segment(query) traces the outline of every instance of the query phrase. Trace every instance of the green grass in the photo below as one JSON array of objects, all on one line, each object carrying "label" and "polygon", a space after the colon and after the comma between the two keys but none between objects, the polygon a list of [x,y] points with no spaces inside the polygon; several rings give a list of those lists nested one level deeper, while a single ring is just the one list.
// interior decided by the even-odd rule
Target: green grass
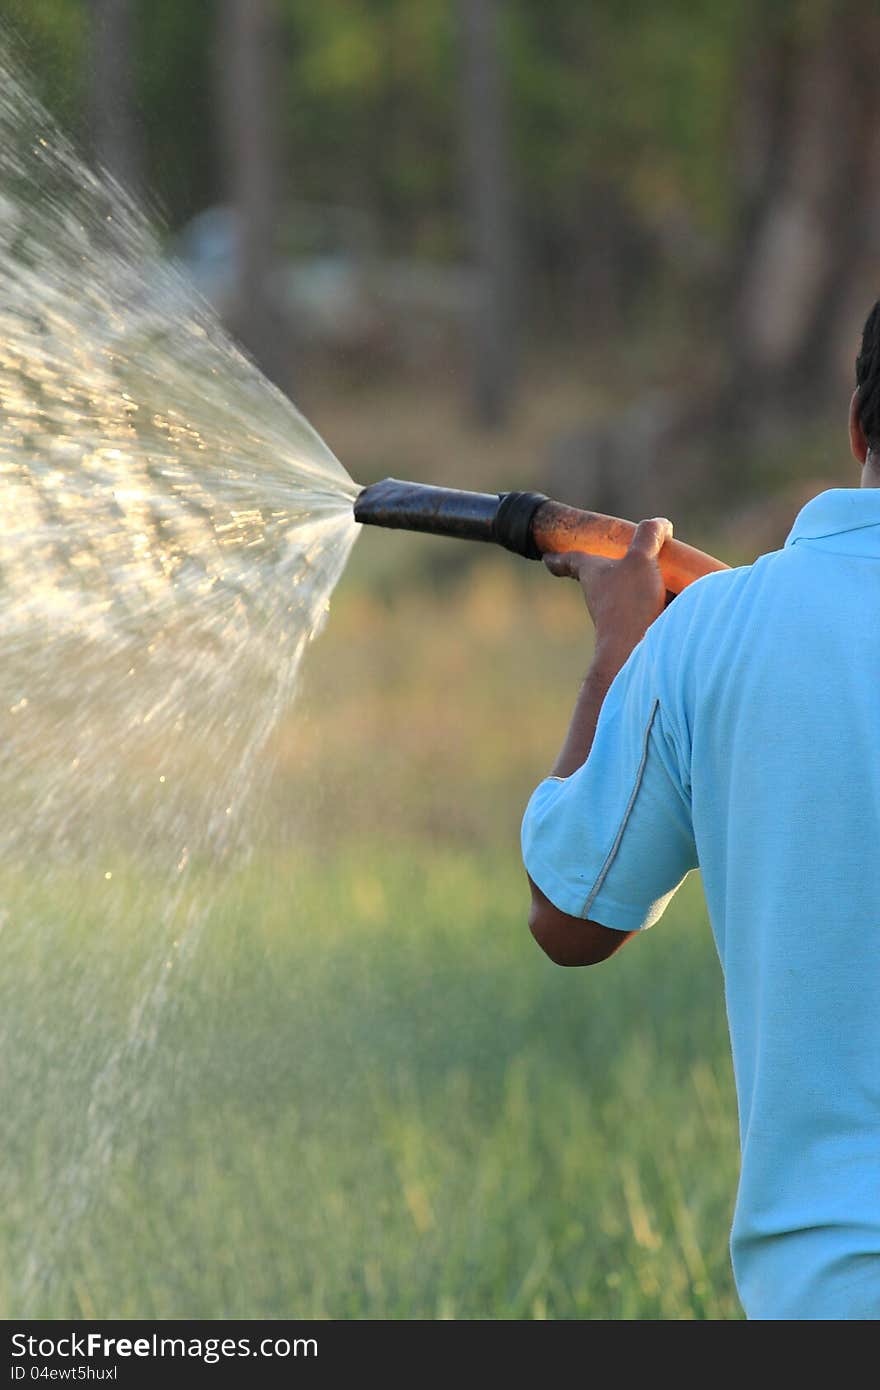
[{"label": "green grass", "polygon": [[[175,982],[154,1049],[126,1059],[106,1167],[82,1174],[53,1200],[53,1186],[82,1141],[93,1079],[87,1059],[108,1047],[147,960],[148,896],[131,884],[116,943],[102,940],[100,979],[80,995],[81,1017],[53,1023],[57,1055],[29,1052],[70,994],[71,971],[95,949],[97,922],[59,911],[57,924],[32,933],[32,979],[55,963],[42,987],[19,999],[19,1057],[0,1102],[18,1137],[3,1161],[15,1192],[0,1235],[0,1313],[9,1318],[31,1313],[60,1317],[722,1318],[738,1316],[725,1247],[735,1176],[734,1112],[717,967],[697,885],[687,888],[659,926],[602,968],[561,971],[542,958],[524,926],[522,881],[513,855],[421,847],[404,855],[366,842],[331,855],[268,858],[249,866],[214,904],[198,954]],[[19,1275],[35,1251],[40,1277],[26,1295]],[[27,980],[28,943],[16,942],[18,978]],[[60,1214],[79,1202],[82,1210],[58,1232]]]}]

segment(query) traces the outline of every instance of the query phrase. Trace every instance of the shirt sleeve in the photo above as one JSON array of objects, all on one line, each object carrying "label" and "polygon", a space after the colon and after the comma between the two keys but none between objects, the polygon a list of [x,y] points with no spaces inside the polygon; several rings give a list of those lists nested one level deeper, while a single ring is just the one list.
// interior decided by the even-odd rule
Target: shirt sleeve
[{"label": "shirt sleeve", "polygon": [[535,790],[526,809],[522,830],[522,854],[527,872],[548,899],[562,912],[626,932],[650,927],[660,916],[687,873],[698,865],[691,818],[690,783],[679,737],[661,695],[652,646],[647,639],[638,645],[613,683],[603,703],[592,748],[586,763],[568,778],[547,777]]}]

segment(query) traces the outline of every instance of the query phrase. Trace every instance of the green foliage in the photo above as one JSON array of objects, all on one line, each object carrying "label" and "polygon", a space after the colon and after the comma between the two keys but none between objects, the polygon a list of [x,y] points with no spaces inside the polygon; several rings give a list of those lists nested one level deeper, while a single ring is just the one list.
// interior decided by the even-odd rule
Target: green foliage
[{"label": "green foliage", "polygon": [[165,218],[176,226],[221,197],[222,187],[216,136],[217,79],[212,30],[216,0],[139,0],[137,65],[138,85],[137,99],[143,126],[147,158],[146,185],[159,203]]},{"label": "green foliage", "polygon": [[[538,5],[513,0],[503,9],[505,54],[522,197],[539,199],[546,218],[576,216],[590,184],[615,186],[634,212],[650,221],[681,205],[709,225],[718,225],[727,210],[728,173],[718,154],[728,134],[748,7],[677,1],[659,8],[645,0],[584,6],[557,0]],[[289,193],[299,198],[355,203],[376,212],[390,241],[436,251],[462,250],[455,215],[459,195],[457,33],[455,6],[444,0],[351,0],[338,6],[277,0]],[[216,45],[212,0],[138,0],[138,93],[148,147],[150,181],[175,224],[222,194],[214,116]],[[12,21],[24,40],[30,65],[52,109],[81,126],[89,8],[80,0],[0,0],[0,16]],[[787,0],[785,12],[803,9]]]},{"label": "green foliage", "polygon": [[449,211],[457,192],[455,71],[452,8],[442,0],[407,6],[396,0],[355,0],[343,6],[318,6],[299,0],[280,0],[287,59],[284,107],[291,191],[296,197],[362,206],[375,215],[387,248],[441,250],[450,243]]},{"label": "green foliage", "polygon": [[82,0],[0,0],[0,21],[16,52],[32,77],[40,97],[68,128],[78,135],[84,132],[85,60],[88,31],[87,9]]},{"label": "green foliage", "polygon": [[[536,304],[556,335],[582,330],[597,275],[613,309],[609,326],[619,332],[628,309],[638,306],[637,324],[671,318],[698,332],[700,306],[709,314],[731,288],[718,269],[742,232],[746,198],[737,146],[747,77],[767,51],[790,49],[792,60],[823,36],[833,14],[864,14],[867,0],[794,0],[722,6],[710,0],[628,1],[508,0],[500,5],[503,66],[512,135],[521,261]],[[460,39],[457,0],[349,0],[336,4],[275,0],[281,198],[356,208],[384,253],[456,261],[468,254],[462,210]],[[227,195],[217,109],[222,62],[214,0],[135,0],[137,99],[143,122],[148,194],[172,229]],[[0,0],[0,16],[15,25],[41,92],[66,125],[84,139],[89,5],[83,0]]]},{"label": "green foliage", "polygon": [[677,3],[660,7],[648,3],[572,5],[565,0],[554,0],[539,8],[523,3],[513,7],[510,51],[513,86],[524,178],[563,212],[573,193],[593,183],[617,184],[632,208],[652,223],[671,207],[685,206],[700,219],[716,223],[726,206],[728,176],[717,155],[730,121],[743,24],[741,7]]}]

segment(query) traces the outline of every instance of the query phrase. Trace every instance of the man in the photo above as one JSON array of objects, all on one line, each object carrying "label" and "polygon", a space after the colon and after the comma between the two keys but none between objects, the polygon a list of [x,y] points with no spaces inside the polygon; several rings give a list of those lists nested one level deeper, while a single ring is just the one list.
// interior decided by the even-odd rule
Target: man
[{"label": "man", "polygon": [[533,794],[523,822],[523,856],[532,886],[531,931],[550,958],[565,966],[597,964],[658,919],[686,873],[699,866],[723,972],[740,1116],[741,1174],[731,1239],[734,1274],[747,1316],[762,1319],[874,1319],[880,1317],[880,301],[866,324],[849,421],[851,449],[861,467],[861,488],[824,491],[801,511],[783,548],[746,567],[705,576],[667,607],[657,557],[672,528],[665,519],[641,522],[626,558],[615,562],[579,554],[546,559],[553,574],[578,578],[596,627],[595,652],[555,769]]}]

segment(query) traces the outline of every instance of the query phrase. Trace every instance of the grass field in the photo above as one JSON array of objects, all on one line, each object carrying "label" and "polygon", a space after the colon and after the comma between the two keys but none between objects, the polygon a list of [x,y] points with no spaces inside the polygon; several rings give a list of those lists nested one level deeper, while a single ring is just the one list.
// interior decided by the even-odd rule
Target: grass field
[{"label": "grass field", "polygon": [[[195,969],[189,969],[154,1050],[134,1062],[128,1084],[149,1088],[151,1100],[131,1133],[132,1095],[122,1093],[114,1159],[96,1184],[87,1176],[68,1196],[86,1204],[58,1243],[48,1225],[61,1215],[51,1196],[56,1167],[81,1127],[92,1089],[62,1042],[76,1029],[64,1020],[54,1073],[40,1089],[3,1096],[4,1116],[16,1115],[20,1169],[15,1201],[4,1209],[3,1312],[23,1313],[16,1280],[34,1245],[50,1263],[35,1312],[76,1317],[727,1317],[737,1310],[727,1267],[726,1230],[735,1174],[733,1110],[715,964],[696,891],[689,891],[659,931],[632,946],[607,970],[561,972],[540,957],[521,925],[522,897],[513,856],[431,849],[403,857],[365,841],[325,860],[266,859],[239,877],[216,906]],[[50,1017],[64,1003],[76,950],[38,994]],[[113,1007],[91,1013],[92,1046],[99,1057],[114,1028]],[[105,973],[124,994],[127,974],[113,969],[112,950]]]},{"label": "grass field", "polygon": [[659,926],[600,969],[563,972],[543,958],[528,935],[516,833],[525,797],[554,754],[589,646],[578,594],[505,557],[485,557],[471,570],[388,587],[376,550],[362,543],[325,633],[309,654],[301,699],[279,729],[251,861],[221,876],[211,864],[195,868],[189,895],[209,905],[198,949],[177,970],[134,1047],[117,1047],[144,984],[163,968],[162,885],[137,864],[99,889],[69,872],[4,880],[4,1040],[0,1314],[84,1317],[737,1318],[726,1245],[736,1172],[735,1116],[719,973],[697,881],[689,882]]}]

